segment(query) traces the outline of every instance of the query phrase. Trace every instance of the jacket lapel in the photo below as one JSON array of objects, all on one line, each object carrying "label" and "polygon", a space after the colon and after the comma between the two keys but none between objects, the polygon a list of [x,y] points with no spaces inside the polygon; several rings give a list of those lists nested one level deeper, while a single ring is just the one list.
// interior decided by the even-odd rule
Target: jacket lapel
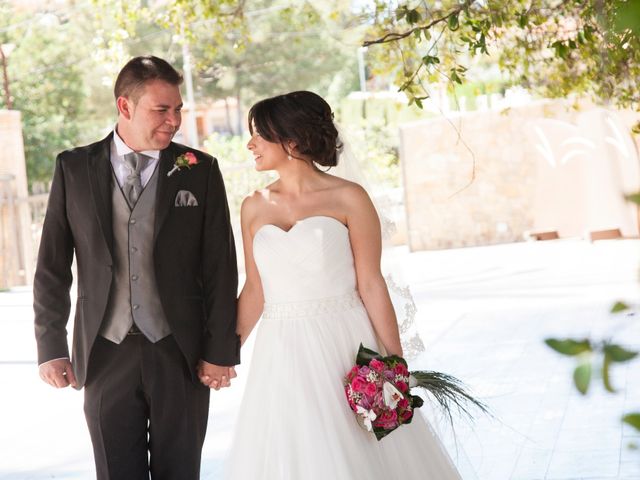
[{"label": "jacket lapel", "polygon": [[110,254],[113,259],[113,239],[112,216],[111,187],[112,171],[110,163],[110,148],[112,133],[100,142],[96,143],[88,153],[88,160],[87,165],[88,169],[89,183],[100,226]]},{"label": "jacket lapel", "polygon": [[177,185],[175,179],[175,174],[168,178],[167,174],[171,169],[175,161],[175,154],[170,143],[169,147],[161,151],[158,168],[158,180],[156,198],[156,212],[154,230],[154,243],[170,210],[173,205],[174,200],[177,190]]}]

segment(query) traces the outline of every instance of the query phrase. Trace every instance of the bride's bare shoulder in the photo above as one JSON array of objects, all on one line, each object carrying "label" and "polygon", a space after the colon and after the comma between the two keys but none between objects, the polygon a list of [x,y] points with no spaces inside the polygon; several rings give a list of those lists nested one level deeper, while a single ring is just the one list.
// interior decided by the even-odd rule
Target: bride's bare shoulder
[{"label": "bride's bare shoulder", "polygon": [[243,205],[245,204],[249,207],[258,207],[261,205],[268,205],[272,201],[274,193],[277,189],[278,185],[278,180],[260,189],[256,190],[244,198]]},{"label": "bride's bare shoulder", "polygon": [[255,191],[244,198],[241,207],[241,216],[247,218],[251,218],[270,204],[272,196],[271,184],[266,187]]},{"label": "bride's bare shoulder", "polygon": [[335,182],[331,194],[339,209],[343,212],[347,219],[347,221],[354,216],[365,216],[374,211],[373,203],[364,187],[355,182],[338,177],[333,177]]},{"label": "bride's bare shoulder", "polygon": [[366,193],[363,187],[357,183],[340,177],[329,174],[326,174],[330,187],[338,193],[342,195],[358,195],[364,193]]},{"label": "bride's bare shoulder", "polygon": [[360,184],[340,177],[331,176],[332,188],[335,194],[339,195],[341,199],[348,202],[355,201],[361,201],[365,198],[369,198],[366,191]]}]

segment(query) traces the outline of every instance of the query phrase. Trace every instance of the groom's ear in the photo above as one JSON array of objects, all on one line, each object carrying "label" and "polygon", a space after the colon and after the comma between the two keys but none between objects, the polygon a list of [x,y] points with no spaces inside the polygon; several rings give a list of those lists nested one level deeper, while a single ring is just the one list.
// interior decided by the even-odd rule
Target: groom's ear
[{"label": "groom's ear", "polygon": [[122,96],[117,98],[116,102],[118,113],[128,120],[132,115],[133,104],[129,98]]}]

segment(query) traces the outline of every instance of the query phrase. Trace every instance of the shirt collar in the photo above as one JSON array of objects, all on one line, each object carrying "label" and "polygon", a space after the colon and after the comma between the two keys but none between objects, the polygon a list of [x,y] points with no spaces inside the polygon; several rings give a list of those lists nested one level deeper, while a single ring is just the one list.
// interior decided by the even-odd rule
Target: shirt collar
[{"label": "shirt collar", "polygon": [[[119,157],[124,157],[125,154],[133,152],[133,151],[121,138],[117,132],[117,128],[114,126],[113,135],[113,139],[116,150]],[[157,160],[160,156],[160,150],[145,150],[145,151],[138,152]]]}]

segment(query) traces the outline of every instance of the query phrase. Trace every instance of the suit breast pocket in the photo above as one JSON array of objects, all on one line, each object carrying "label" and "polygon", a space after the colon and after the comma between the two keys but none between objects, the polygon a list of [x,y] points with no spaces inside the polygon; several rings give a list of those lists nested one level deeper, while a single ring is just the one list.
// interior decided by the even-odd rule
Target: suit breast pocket
[{"label": "suit breast pocket", "polygon": [[173,207],[171,214],[171,218],[174,228],[180,229],[180,235],[187,234],[194,229],[199,232],[203,219],[203,209],[199,206],[192,206],[188,207]]}]

